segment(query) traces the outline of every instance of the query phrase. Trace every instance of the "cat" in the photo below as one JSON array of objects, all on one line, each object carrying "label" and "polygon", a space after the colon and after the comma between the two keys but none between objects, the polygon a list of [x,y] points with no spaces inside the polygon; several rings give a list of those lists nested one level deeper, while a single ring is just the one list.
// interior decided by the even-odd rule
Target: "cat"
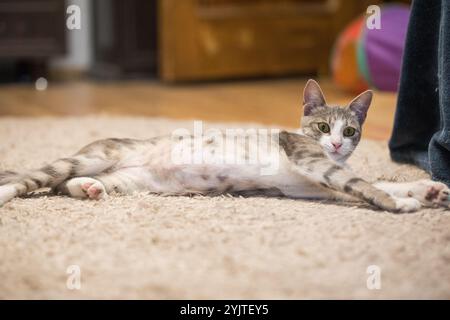
[{"label": "cat", "polygon": [[[77,198],[102,199],[113,193],[129,194],[135,191],[148,191],[153,193],[178,195],[199,194],[235,194],[258,193],[304,199],[327,199],[351,201],[363,201],[377,208],[391,212],[415,212],[423,206],[437,206],[448,207],[450,191],[445,184],[429,180],[401,183],[385,182],[369,183],[350,171],[345,162],[355,149],[361,138],[361,132],[373,95],[370,90],[364,92],[351,101],[348,106],[329,106],[318,83],[311,79],[306,84],[303,95],[303,114],[300,131],[296,132],[283,131],[269,136],[268,142],[277,155],[277,170],[272,174],[261,174],[261,163],[247,163],[254,143],[248,139],[241,140],[232,151],[222,150],[223,142],[218,137],[168,136],[156,137],[145,140],[111,138],[94,142],[86,146],[73,156],[60,159],[39,169],[19,173],[11,171],[0,172],[0,206],[14,198],[44,187],[50,188],[56,192]],[[201,145],[203,153],[215,156],[215,162],[197,163],[176,163],[172,150],[184,143],[184,146]],[[263,151],[259,158],[264,159],[272,157],[269,151]],[[188,152],[195,157],[197,152],[194,148]],[[227,162],[230,157],[241,161]],[[225,136],[225,142],[235,138]]]}]

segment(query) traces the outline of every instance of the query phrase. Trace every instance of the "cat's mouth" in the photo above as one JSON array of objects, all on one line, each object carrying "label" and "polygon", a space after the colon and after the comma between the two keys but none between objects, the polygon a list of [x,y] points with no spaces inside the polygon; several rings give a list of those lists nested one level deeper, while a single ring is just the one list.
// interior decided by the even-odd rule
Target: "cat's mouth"
[{"label": "cat's mouth", "polygon": [[345,157],[346,155],[339,150],[333,150],[328,152],[330,156],[334,159],[340,159]]},{"label": "cat's mouth", "polygon": [[331,146],[325,145],[324,148],[327,153],[331,156],[335,157],[336,158],[343,157],[345,156],[345,152],[343,152],[342,148],[336,148],[333,146]]},{"label": "cat's mouth", "polygon": [[331,150],[330,153],[334,155],[342,155],[340,151],[337,149],[333,150]]}]

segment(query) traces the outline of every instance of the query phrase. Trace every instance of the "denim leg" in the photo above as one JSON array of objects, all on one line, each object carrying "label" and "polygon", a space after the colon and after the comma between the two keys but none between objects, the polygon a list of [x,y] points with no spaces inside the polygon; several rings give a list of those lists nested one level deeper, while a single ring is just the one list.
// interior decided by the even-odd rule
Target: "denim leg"
[{"label": "denim leg", "polygon": [[440,128],[438,62],[439,35],[441,14],[441,0],[414,0],[412,6],[403,59],[398,98],[393,131],[389,144],[391,157],[394,161],[414,164],[430,172],[430,163],[428,153],[431,138]]},{"label": "denim leg", "polygon": [[440,115],[440,130],[435,133],[432,138],[429,147],[429,158],[431,175],[434,180],[438,180],[450,185],[450,11],[450,5],[449,1],[442,1],[441,21],[439,37],[438,62],[439,95]]}]

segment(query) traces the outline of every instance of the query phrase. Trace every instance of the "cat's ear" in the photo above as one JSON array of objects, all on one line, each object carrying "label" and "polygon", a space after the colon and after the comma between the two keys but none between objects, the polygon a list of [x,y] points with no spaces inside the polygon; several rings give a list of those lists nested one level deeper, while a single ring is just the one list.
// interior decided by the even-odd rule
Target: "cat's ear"
[{"label": "cat's ear", "polygon": [[360,124],[361,125],[363,124],[365,120],[367,115],[368,109],[371,103],[373,95],[373,92],[370,90],[368,90],[362,93],[352,100],[348,107],[350,110],[354,112],[357,117]]},{"label": "cat's ear", "polygon": [[327,105],[322,91],[318,83],[310,78],[307,83],[304,89],[303,97],[303,101],[304,115],[306,116],[310,115],[313,110],[317,107]]}]

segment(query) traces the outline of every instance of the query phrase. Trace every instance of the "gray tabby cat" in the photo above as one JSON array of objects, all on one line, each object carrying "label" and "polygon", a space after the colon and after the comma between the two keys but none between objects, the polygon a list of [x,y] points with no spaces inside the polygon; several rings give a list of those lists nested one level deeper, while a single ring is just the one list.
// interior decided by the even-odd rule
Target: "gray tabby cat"
[{"label": "gray tabby cat", "polygon": [[[190,144],[201,143],[203,151],[222,161],[232,156],[239,161],[229,164],[224,161],[197,164],[187,163],[174,163],[172,153],[177,144],[187,142],[180,138],[174,140],[172,136],[158,137],[145,140],[123,139],[109,139],[93,142],[71,157],[60,159],[40,169],[19,173],[9,171],[0,173],[0,206],[13,198],[47,186],[57,192],[79,198],[102,199],[112,192],[126,194],[142,190],[155,193],[175,195],[241,193],[255,191],[306,199],[361,200],[381,209],[393,212],[410,212],[418,210],[422,206],[449,206],[449,190],[445,184],[428,180],[405,183],[380,182],[371,184],[360,178],[347,168],[345,161],[352,153],[360,141],[362,128],[372,97],[372,91],[367,91],[359,95],[346,107],[331,107],[327,105],[319,85],[311,79],[304,88],[304,115],[302,119],[302,130],[297,133],[284,131],[270,137],[269,143],[278,150],[278,170],[272,175],[261,175],[261,163],[246,163],[253,143],[247,140],[238,144],[231,156],[214,137],[190,137]],[[271,156],[267,153],[259,156],[266,159]]]}]

